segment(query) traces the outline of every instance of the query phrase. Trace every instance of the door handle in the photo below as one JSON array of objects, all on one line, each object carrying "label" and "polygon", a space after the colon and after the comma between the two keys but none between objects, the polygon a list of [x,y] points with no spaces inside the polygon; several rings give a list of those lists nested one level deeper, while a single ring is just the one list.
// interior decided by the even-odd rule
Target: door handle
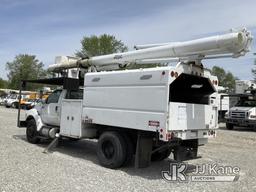
[{"label": "door handle", "polygon": [[56,113],[58,109],[58,106],[56,106],[55,109]]},{"label": "door handle", "polygon": [[73,115],[71,118],[72,122],[74,119]]}]

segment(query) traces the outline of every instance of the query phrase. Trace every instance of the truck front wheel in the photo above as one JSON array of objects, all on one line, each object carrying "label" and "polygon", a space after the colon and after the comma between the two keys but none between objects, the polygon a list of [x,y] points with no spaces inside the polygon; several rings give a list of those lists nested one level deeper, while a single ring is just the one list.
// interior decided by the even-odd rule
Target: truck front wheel
[{"label": "truck front wheel", "polygon": [[226,128],[229,130],[233,130],[233,124],[227,123],[226,124]]},{"label": "truck front wheel", "polygon": [[38,134],[35,120],[33,119],[29,119],[31,120],[28,120],[27,124],[26,135],[28,142],[31,143],[35,144],[39,142],[41,140],[38,138]]},{"label": "truck front wheel", "polygon": [[126,159],[126,146],[125,141],[122,135],[116,132],[105,132],[100,136],[97,147],[97,154],[99,162],[102,166],[113,169],[121,167],[124,163]]}]

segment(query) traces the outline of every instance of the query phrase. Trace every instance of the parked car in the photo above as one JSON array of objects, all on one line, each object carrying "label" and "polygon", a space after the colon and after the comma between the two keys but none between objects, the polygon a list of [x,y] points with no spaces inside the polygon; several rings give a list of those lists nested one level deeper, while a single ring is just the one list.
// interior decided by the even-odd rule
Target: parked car
[{"label": "parked car", "polygon": [[8,108],[12,107],[13,108],[17,108],[18,106],[18,95],[16,94],[12,94],[6,99],[5,103],[5,107]]},{"label": "parked car", "polygon": [[[7,100],[6,99],[5,104],[6,108],[10,108],[10,107],[14,108],[18,108],[19,104],[19,95],[17,94],[11,94]],[[21,99],[23,100],[23,99],[27,98],[27,95],[21,95]]]},{"label": "parked car", "polygon": [[6,96],[5,98],[5,96],[1,96],[0,99],[0,105],[4,105],[5,101]]}]

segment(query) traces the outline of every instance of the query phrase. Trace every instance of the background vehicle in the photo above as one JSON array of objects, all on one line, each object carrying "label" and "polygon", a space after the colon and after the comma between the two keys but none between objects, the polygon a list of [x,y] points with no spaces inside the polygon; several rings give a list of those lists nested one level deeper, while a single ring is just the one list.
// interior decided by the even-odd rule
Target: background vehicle
[{"label": "background vehicle", "polygon": [[19,99],[18,98],[18,94],[11,94],[7,99],[5,102],[5,107],[8,108],[12,107],[13,108],[18,108]]},{"label": "background vehicle", "polygon": [[226,124],[226,128],[231,130],[235,127],[233,126],[245,127],[256,128],[256,92],[255,88],[256,88],[255,84],[253,81],[245,80],[238,80],[237,79],[236,84],[235,94],[230,94],[226,97],[231,100],[235,100],[237,101],[235,105],[229,109],[229,111],[225,113]]},{"label": "background vehicle", "polygon": [[1,96],[0,99],[0,105],[4,105],[6,96]]},{"label": "background vehicle", "polygon": [[225,116],[226,120],[226,128],[230,130],[231,130],[235,127],[233,126],[247,127],[256,128],[256,99],[255,95],[249,94],[240,94],[242,95],[238,95],[239,99],[238,103],[233,107],[229,109]]},{"label": "background vehicle", "polygon": [[229,94],[225,93],[218,93],[216,97],[217,101],[218,109],[219,122],[226,122],[225,117],[226,113],[234,106],[235,106],[235,105],[238,101],[239,100],[238,97],[230,97]]},{"label": "background vehicle", "polygon": [[247,91],[251,92],[249,91],[256,89],[256,85],[254,81],[248,80],[236,80],[235,85],[235,93],[238,94],[242,94],[247,92]]},{"label": "background vehicle", "polygon": [[[21,105],[29,98],[29,95],[27,94],[22,94],[21,96],[17,95],[19,94],[12,94],[6,99],[5,103],[5,107],[7,108],[11,108],[9,107],[16,108],[16,110],[19,106],[19,101]],[[18,98],[20,97],[20,99]]]}]

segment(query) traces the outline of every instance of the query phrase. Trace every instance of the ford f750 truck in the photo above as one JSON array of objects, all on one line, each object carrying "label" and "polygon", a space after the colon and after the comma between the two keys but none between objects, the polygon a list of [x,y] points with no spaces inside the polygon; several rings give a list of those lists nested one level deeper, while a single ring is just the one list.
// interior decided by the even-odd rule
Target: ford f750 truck
[{"label": "ford f750 truck", "polygon": [[[38,143],[41,139],[48,138],[54,139],[50,146],[60,138],[85,139],[83,138],[98,139],[97,154],[100,164],[109,168],[117,168],[123,166],[135,156],[135,167],[147,167],[152,160],[163,160],[173,153],[175,159],[179,161],[197,158],[198,146],[206,144],[209,138],[215,136],[218,125],[218,110],[216,101],[210,97],[217,90],[218,82],[202,64],[202,59],[214,59],[220,57],[238,57],[244,55],[248,50],[252,37],[248,31],[243,30],[239,32],[232,32],[227,34],[183,42],[137,46],[138,50],[88,58],[58,57],[55,63],[48,68],[57,73],[68,74],[69,78],[65,77],[45,80],[23,81],[23,83],[35,82],[40,83],[61,85],[64,87],[55,91],[47,98],[46,102],[26,112],[26,119],[23,123],[19,121],[19,126],[26,126],[26,133],[28,141],[32,143]],[[162,62],[178,60],[177,66],[171,66],[142,69],[124,70],[126,66],[132,64]],[[79,78],[80,69],[87,70],[83,78]],[[111,67],[113,71],[106,71]],[[115,67],[123,70],[114,70]]]}]

